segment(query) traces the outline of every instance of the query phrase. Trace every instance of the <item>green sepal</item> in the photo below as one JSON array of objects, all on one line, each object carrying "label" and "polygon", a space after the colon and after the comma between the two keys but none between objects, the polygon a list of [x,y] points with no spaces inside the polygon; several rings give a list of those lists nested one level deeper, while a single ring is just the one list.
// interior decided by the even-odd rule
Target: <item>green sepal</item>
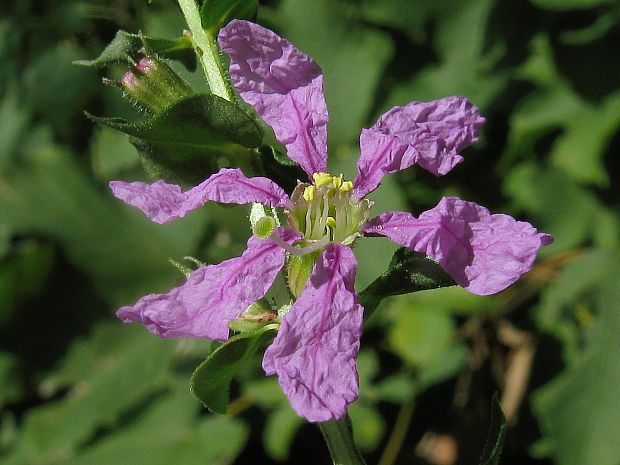
[{"label": "green sepal", "polygon": [[233,19],[242,19],[253,20],[256,18],[256,14],[258,7],[258,0],[205,0],[200,11],[201,21],[203,29],[212,35],[216,35],[220,28],[224,26]]},{"label": "green sepal", "polygon": [[222,414],[226,412],[229,401],[229,388],[231,380],[247,359],[251,356],[260,348],[269,344],[276,334],[275,325],[269,325],[255,332],[236,335],[220,346],[207,357],[205,361],[201,363],[193,373],[190,383],[190,388],[193,394],[197,398],[212,412]]},{"label": "green sepal", "polygon": [[277,317],[277,313],[271,309],[271,307],[266,300],[262,299],[261,300],[253,302],[242,314],[238,319],[230,322],[229,326],[232,330],[243,333],[251,333],[255,332],[269,324],[273,324]]},{"label": "green sepal", "polygon": [[[190,37],[182,36],[175,39],[165,39],[155,38],[129,33],[120,29],[114,38],[97,58],[93,60],[80,60],[74,61],[74,64],[85,66],[103,67],[114,63],[138,61],[138,55],[156,55],[160,57],[180,61],[188,70],[193,72],[196,68],[196,56]],[[144,52],[140,51],[144,48]]]},{"label": "green sepal", "polygon": [[359,294],[360,302],[365,307],[365,319],[376,309],[381,300],[392,295],[398,295],[456,285],[452,277],[443,270],[438,263],[422,254],[403,247],[394,253],[388,269]]},{"label": "green sepal", "polygon": [[238,166],[249,157],[247,149],[259,146],[262,139],[262,133],[252,118],[232,103],[212,94],[199,94],[182,99],[162,111],[153,117],[143,122],[131,123],[120,118],[96,117],[87,113],[88,117],[97,123],[116,129],[131,136],[131,141],[147,161],[149,172],[170,181],[180,180],[187,184],[203,180],[217,170],[218,159],[228,157],[232,165]]},{"label": "green sepal", "polygon": [[506,419],[499,402],[497,392],[493,393],[490,422],[489,428],[482,455],[478,465],[498,465],[500,456],[504,445],[506,433]]}]

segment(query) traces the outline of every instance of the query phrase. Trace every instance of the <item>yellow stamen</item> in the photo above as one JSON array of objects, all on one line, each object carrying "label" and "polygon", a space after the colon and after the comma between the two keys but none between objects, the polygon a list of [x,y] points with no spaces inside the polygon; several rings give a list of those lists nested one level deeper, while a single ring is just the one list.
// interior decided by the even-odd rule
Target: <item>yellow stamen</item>
[{"label": "yellow stamen", "polygon": [[346,193],[352,190],[354,186],[354,185],[352,181],[344,181],[340,187],[339,185],[339,189],[341,193]]},{"label": "yellow stamen", "polygon": [[303,197],[307,202],[311,202],[315,198],[316,188],[313,186],[309,186],[304,189]]},{"label": "yellow stamen", "polygon": [[319,173],[314,173],[313,176],[314,181],[317,188],[319,188],[331,182],[333,178],[329,173],[325,173],[321,172]]},{"label": "yellow stamen", "polygon": [[330,216],[326,218],[326,226],[333,228],[336,226],[336,219]]},{"label": "yellow stamen", "polygon": [[332,180],[332,183],[335,188],[339,188],[342,186],[343,182],[343,180],[341,176],[338,177],[334,176]]}]

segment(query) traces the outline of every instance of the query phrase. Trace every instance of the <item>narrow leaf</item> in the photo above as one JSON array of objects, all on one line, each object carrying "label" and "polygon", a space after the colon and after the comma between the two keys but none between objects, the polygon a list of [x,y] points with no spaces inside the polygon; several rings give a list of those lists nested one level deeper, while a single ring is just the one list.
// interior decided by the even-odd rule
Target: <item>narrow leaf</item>
[{"label": "narrow leaf", "polygon": [[168,39],[153,38],[136,34],[132,34],[122,30],[119,30],[114,38],[97,58],[93,60],[76,60],[74,64],[85,66],[103,67],[118,62],[125,62],[138,61],[138,55],[143,54],[140,49],[144,49],[148,55],[149,54],[180,61],[190,71],[194,71],[196,67],[196,57],[190,38],[183,36],[172,40]]},{"label": "narrow leaf", "polygon": [[498,399],[497,393],[494,393],[492,401],[490,424],[485,444],[479,465],[497,465],[504,445],[506,433],[506,420]]},{"label": "narrow leaf", "polygon": [[388,269],[359,294],[360,302],[365,307],[365,319],[373,312],[381,300],[390,296],[456,285],[453,279],[434,261],[427,258],[424,254],[412,251],[406,248],[400,248],[395,253]]},{"label": "narrow leaf", "polygon": [[193,394],[212,412],[222,414],[226,412],[229,400],[229,386],[233,377],[249,357],[254,354],[256,350],[270,342],[276,333],[272,327],[267,326],[255,332],[242,334],[233,337],[212,352],[203,363],[198,366],[191,379],[190,387]]}]

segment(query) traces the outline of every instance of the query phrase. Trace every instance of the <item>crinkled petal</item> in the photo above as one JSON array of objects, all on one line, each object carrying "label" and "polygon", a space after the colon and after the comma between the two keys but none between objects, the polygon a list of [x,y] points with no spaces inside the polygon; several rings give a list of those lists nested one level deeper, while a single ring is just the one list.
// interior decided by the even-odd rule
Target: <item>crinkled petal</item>
[{"label": "crinkled petal", "polygon": [[358,352],[363,319],[363,308],[359,305],[354,285],[357,262],[351,249],[338,243],[331,243],[319,257],[300,297],[284,317],[276,338],[266,351],[263,360],[263,367],[267,375],[277,373],[280,385],[297,413],[312,422],[343,418],[347,410],[347,406],[358,397],[358,378],[355,363]]},{"label": "crinkled petal", "polygon": [[479,130],[485,119],[478,115],[478,109],[463,97],[449,97],[429,102],[412,102],[403,107],[398,106],[393,108],[379,118],[374,126],[362,132],[360,139],[361,154],[357,164],[359,174],[355,181],[355,194],[359,199],[376,188],[384,175],[408,168],[416,163],[436,175],[444,175],[464,159],[457,153],[467,146],[478,141]]},{"label": "crinkled petal", "polygon": [[490,214],[487,209],[472,202],[467,202],[455,197],[444,197],[435,208],[423,213],[417,219],[407,212],[385,212],[363,226],[364,233],[382,235],[398,244],[423,253],[435,260],[454,278],[457,283],[474,294],[487,295],[499,292],[513,283],[524,273],[532,268],[539,246],[553,243],[553,238],[550,234],[539,233],[530,223],[517,221],[509,215],[501,214]]},{"label": "crinkled petal", "polygon": [[[270,238],[262,240],[252,236],[247,243],[247,249],[241,256],[227,260],[215,265],[203,266],[194,271],[184,284],[171,290],[168,294],[151,294],[140,299],[135,305],[122,307],[117,312],[117,316],[124,322],[141,322],[152,332],[162,337],[193,337],[226,340],[229,334],[228,322],[238,318],[249,305],[265,295],[283,266],[285,259],[285,251]],[[285,242],[292,243],[301,238],[301,234],[286,228],[278,228],[276,232]]]},{"label": "crinkled petal", "polygon": [[261,118],[273,128],[276,138],[286,146],[290,158],[301,165],[312,180],[312,173],[327,171],[327,131],[328,113],[324,97],[322,72],[314,60],[299,50],[295,46],[272,31],[256,24],[241,20],[233,20],[224,28],[220,30],[218,40],[222,50],[230,56],[230,74],[235,87],[245,101],[254,107]]},{"label": "crinkled petal", "polygon": [[246,178],[240,169],[230,169],[224,168],[197,186],[183,193],[180,186],[166,183],[162,179],[152,184],[140,182],[127,183],[120,181],[113,181],[109,184],[115,196],[128,204],[136,207],[143,211],[152,221],[159,223],[166,223],[178,217],[182,217],[201,206],[208,200],[223,203],[244,204],[254,202],[269,206],[280,207],[286,207],[289,202],[289,198],[285,191],[271,180],[264,177]]}]

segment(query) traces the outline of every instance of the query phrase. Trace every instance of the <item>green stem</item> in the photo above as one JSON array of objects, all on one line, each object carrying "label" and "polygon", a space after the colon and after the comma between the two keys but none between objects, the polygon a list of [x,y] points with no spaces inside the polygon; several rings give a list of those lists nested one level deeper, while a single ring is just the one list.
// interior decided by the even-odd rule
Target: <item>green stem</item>
[{"label": "green stem", "polygon": [[320,429],[327,444],[334,465],[366,465],[365,461],[357,449],[353,439],[351,422],[348,415],[342,420],[338,421],[334,420],[318,423]]},{"label": "green stem", "polygon": [[204,30],[202,26],[200,12],[195,0],[178,0],[179,5],[186,19],[190,31],[192,35],[192,40],[195,47],[201,63],[210,89],[212,93],[229,101],[233,102],[235,98],[233,88],[221,59],[221,51],[215,37],[211,33]]},{"label": "green stem", "polygon": [[392,432],[382,455],[377,465],[392,465],[395,461],[401,449],[411,422],[415,406],[415,396],[413,396],[402,405],[400,409]]}]

